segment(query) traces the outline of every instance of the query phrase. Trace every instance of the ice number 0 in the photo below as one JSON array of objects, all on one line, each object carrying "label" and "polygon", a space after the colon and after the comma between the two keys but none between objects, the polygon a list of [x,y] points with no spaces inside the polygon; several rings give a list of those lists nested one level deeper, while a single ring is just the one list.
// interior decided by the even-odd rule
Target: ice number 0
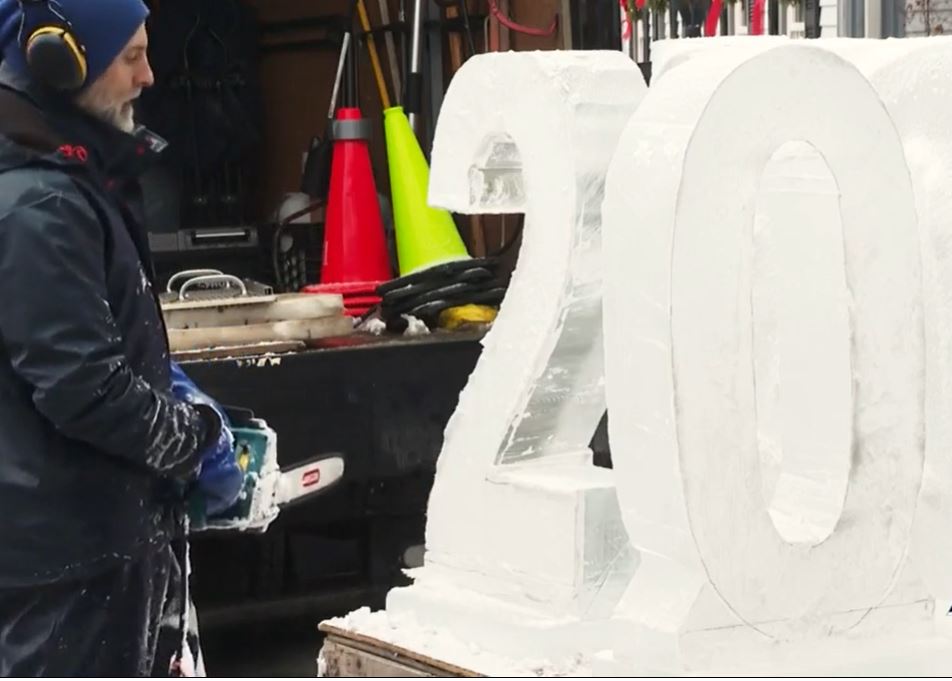
[{"label": "ice number 0", "polygon": [[892,592],[908,551],[923,463],[923,332],[920,259],[913,194],[901,142],[893,123],[867,79],[836,56],[816,48],[789,45],[757,54],[717,49],[683,62],[659,78],[625,130],[608,177],[604,209],[606,368],[611,443],[626,526],[643,559],[626,600],[628,609],[649,627],[705,621],[707,626],[746,625],[780,638],[802,631],[806,622],[834,631],[852,627]]}]

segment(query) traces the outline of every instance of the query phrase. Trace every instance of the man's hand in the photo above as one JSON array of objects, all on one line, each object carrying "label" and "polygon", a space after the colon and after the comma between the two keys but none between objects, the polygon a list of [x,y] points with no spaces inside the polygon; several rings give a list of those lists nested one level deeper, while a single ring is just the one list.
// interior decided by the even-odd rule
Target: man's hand
[{"label": "man's hand", "polygon": [[212,446],[202,452],[200,470],[196,485],[203,499],[206,515],[211,516],[224,512],[236,503],[243,487],[244,474],[237,464],[234,437],[230,429],[230,424],[223,408],[214,400],[199,389],[175,362],[170,362],[173,395],[179,400],[192,404],[201,404],[211,407],[218,415],[220,419],[219,435]]},{"label": "man's hand", "polygon": [[202,454],[202,461],[196,486],[203,498],[205,514],[210,517],[224,512],[233,506],[238,500],[244,484],[244,474],[238,466],[236,461],[234,436],[228,427],[223,426],[216,444]]}]

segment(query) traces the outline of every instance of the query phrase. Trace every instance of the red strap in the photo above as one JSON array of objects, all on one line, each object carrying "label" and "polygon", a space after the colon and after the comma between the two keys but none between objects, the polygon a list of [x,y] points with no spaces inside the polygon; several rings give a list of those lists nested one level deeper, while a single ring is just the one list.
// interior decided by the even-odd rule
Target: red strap
[{"label": "red strap", "polygon": [[540,29],[526,26],[516,23],[500,11],[497,4],[497,0],[489,0],[489,6],[492,16],[502,25],[508,29],[526,35],[541,37],[548,37],[554,35],[558,29],[558,14],[554,15],[551,25],[546,29]]},{"label": "red strap", "polygon": [[751,23],[751,29],[750,33],[753,35],[764,35],[764,24],[765,4],[764,0],[755,0],[753,8]]},{"label": "red strap", "polygon": [[712,37],[716,35],[716,32],[723,6],[723,0],[713,0],[705,21],[705,36]]},{"label": "red strap", "polygon": [[619,0],[619,4],[624,15],[625,19],[625,25],[623,35],[623,39],[627,39],[631,37],[632,33],[632,27],[631,16],[628,11],[628,0]]},{"label": "red strap", "polygon": [[[632,19],[633,11],[630,6],[632,0],[619,0],[619,4],[625,16],[625,26],[623,34],[623,39],[627,39],[631,38],[633,31]],[[640,11],[645,7],[646,0],[634,0],[634,9]]]}]

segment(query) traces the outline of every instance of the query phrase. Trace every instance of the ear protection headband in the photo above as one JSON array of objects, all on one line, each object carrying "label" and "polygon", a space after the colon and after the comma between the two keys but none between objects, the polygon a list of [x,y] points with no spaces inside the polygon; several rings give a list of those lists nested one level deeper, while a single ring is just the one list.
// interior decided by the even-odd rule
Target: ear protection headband
[{"label": "ear protection headband", "polygon": [[[19,0],[23,15],[19,38],[32,78],[56,90],[68,92],[80,90],[86,82],[88,70],[85,48],[75,35],[68,19],[63,14],[57,0]],[[26,29],[28,17],[34,26],[27,35]],[[38,16],[43,16],[38,23],[32,19]]]}]

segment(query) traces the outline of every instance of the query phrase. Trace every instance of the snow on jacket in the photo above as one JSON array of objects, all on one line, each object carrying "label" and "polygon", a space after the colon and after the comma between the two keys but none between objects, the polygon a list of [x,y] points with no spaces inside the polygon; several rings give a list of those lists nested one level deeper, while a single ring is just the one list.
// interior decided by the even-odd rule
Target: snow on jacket
[{"label": "snow on jacket", "polygon": [[153,288],[151,263],[137,178],[148,163],[156,138],[143,131],[130,136],[36,90],[0,65],[0,589],[81,577],[137,557],[151,544],[166,541],[175,531],[183,509],[182,488],[197,472],[201,452],[217,438],[222,422],[210,408],[187,406],[169,393],[169,354],[163,321]]}]

